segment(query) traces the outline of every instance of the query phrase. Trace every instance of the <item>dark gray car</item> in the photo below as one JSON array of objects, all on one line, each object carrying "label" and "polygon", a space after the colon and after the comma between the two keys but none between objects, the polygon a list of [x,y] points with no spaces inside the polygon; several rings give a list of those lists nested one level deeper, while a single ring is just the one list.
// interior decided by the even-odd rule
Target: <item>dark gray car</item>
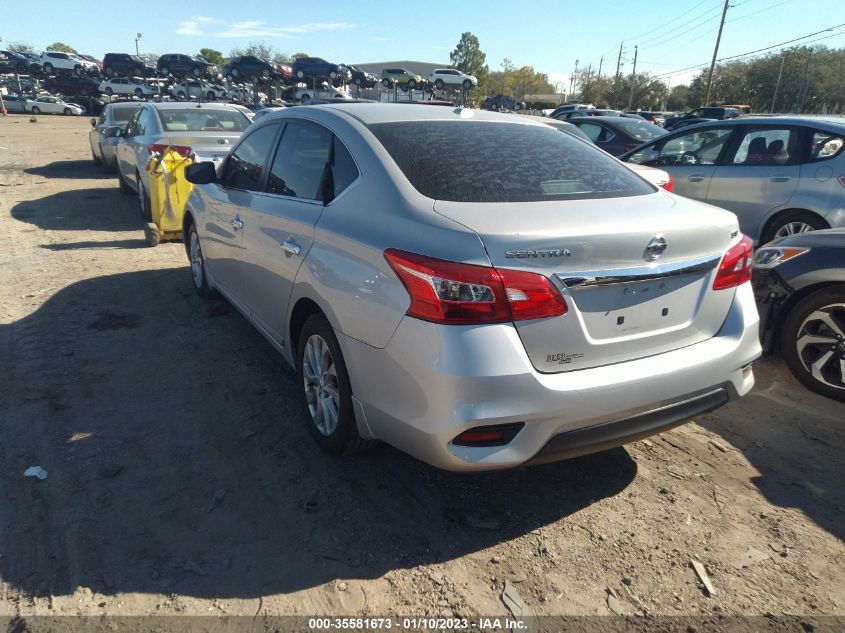
[{"label": "dark gray car", "polygon": [[578,127],[600,148],[612,155],[618,156],[642,144],[667,134],[666,130],[643,119],[634,119],[618,116],[581,116],[572,118],[567,121]]},{"label": "dark gray car", "polygon": [[620,160],[659,167],[669,172],[674,177],[676,193],[722,207],[737,214],[742,231],[761,244],[795,233],[828,228],[845,227],[845,120],[833,118],[795,117],[738,118],[696,125],[667,135],[621,156]]},{"label": "dark gray car", "polygon": [[92,128],[89,132],[89,140],[93,162],[102,164],[105,173],[112,173],[116,171],[116,147],[120,137],[119,131],[125,126],[140,104],[136,102],[127,103],[110,103],[106,105],[98,119],[92,118],[91,122]]}]

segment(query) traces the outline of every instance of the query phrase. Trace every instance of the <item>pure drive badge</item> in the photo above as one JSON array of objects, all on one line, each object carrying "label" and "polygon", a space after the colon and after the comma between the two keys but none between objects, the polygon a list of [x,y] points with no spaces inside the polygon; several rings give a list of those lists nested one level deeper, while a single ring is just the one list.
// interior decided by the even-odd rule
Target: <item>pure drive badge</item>
[{"label": "pure drive badge", "polygon": [[536,249],[514,250],[507,250],[504,254],[506,258],[534,258],[557,257],[571,256],[570,250],[565,248],[552,248],[550,249]]}]

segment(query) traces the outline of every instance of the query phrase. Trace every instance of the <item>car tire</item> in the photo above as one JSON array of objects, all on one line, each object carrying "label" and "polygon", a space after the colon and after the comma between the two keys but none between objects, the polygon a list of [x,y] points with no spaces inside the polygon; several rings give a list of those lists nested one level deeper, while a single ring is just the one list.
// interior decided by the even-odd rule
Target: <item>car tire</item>
[{"label": "car tire", "polygon": [[64,108],[63,113],[66,116],[68,116],[72,114],[72,112],[70,108]]},{"label": "car tire", "polygon": [[768,223],[765,230],[762,234],[760,244],[765,244],[775,239],[798,233],[829,228],[829,225],[821,218],[813,213],[802,211],[797,211],[785,214]]},{"label": "car tire", "polygon": [[134,92],[134,95],[138,98],[143,98],[144,94],[141,88],[136,88]]},{"label": "car tire", "polygon": [[203,256],[198,234],[195,224],[192,222],[189,226],[188,230],[187,251],[194,288],[198,295],[206,300],[214,297],[216,293],[209,283],[207,277],[205,269],[205,261]]},{"label": "car tire", "polygon": [[306,93],[302,95],[300,99],[301,103],[305,103],[309,101],[311,98],[310,94]]},{"label": "car tire", "polygon": [[104,91],[107,96],[111,97],[115,94],[114,93],[113,89],[109,86],[107,87],[106,87]]},{"label": "car tire", "polygon": [[167,66],[163,66],[159,69],[159,73],[161,77],[166,77],[170,74],[169,69]]},{"label": "car tire", "polygon": [[331,71],[329,74],[329,78],[332,80],[336,79],[338,76],[338,75],[335,71]]},{"label": "car tire", "polygon": [[[845,376],[842,371],[845,366],[845,285],[836,285],[818,290],[805,297],[789,311],[781,331],[780,346],[781,353],[794,376],[809,389],[822,395],[845,402]],[[805,337],[812,337],[812,342],[801,340]]]},{"label": "car tire", "polygon": [[264,80],[270,79],[271,75],[270,70],[265,68],[266,69],[262,69],[261,74],[262,78],[266,79]]},{"label": "car tire", "polygon": [[76,65],[73,69],[73,74],[78,77],[82,77],[84,74],[84,68],[81,66]]},{"label": "car tire", "polygon": [[407,83],[407,85],[408,89],[413,90],[416,86],[417,85],[415,80],[414,79],[410,79]]},{"label": "car tire", "polygon": [[304,72],[300,70],[299,69],[296,73],[296,77],[301,80],[302,79],[304,79]]},{"label": "car tire", "polygon": [[187,98],[185,92],[180,90],[176,94],[176,99],[179,101],[183,101]]},{"label": "car tire", "polygon": [[469,80],[464,80],[462,84],[463,89],[466,90],[470,90],[472,87],[472,82]]},{"label": "car tire", "polygon": [[51,63],[47,62],[43,66],[44,73],[48,75],[53,74],[54,69]]},{"label": "car tire", "polygon": [[356,78],[354,81],[355,85],[359,87],[361,87],[362,83],[362,81],[360,78]]},{"label": "car tire", "polygon": [[444,86],[444,81],[441,79],[436,79],[434,83],[435,88],[438,90],[443,90]]},{"label": "car tire", "polygon": [[309,433],[324,452],[333,455],[352,454],[365,448],[367,444],[359,435],[355,419],[349,377],[334,330],[324,315],[318,312],[311,315],[305,322],[299,335],[297,354],[297,373],[304,414]]},{"label": "car tire", "polygon": [[212,91],[208,91],[206,95],[207,102],[208,101],[216,101],[217,97],[216,93]]},{"label": "car tire", "polygon": [[140,173],[136,171],[136,177],[139,212],[142,219],[146,222],[152,222],[152,212],[150,199],[144,188]]},{"label": "car tire", "polygon": [[234,80],[237,80],[239,78],[240,74],[239,70],[237,68],[233,68],[231,71],[231,76],[232,76]]},{"label": "car tire", "polygon": [[107,66],[108,67],[104,67],[104,75],[107,77],[111,77],[115,74],[112,68]]},{"label": "car tire", "polygon": [[31,113],[36,115],[41,113],[39,112],[41,112],[39,107],[35,106],[34,105],[31,109]]},{"label": "car tire", "polygon": [[491,111],[496,111],[499,109],[497,104],[495,103],[491,103],[489,107]]},{"label": "car tire", "polygon": [[120,193],[126,195],[131,195],[135,193],[125,180],[117,164],[117,175]]},{"label": "car tire", "polygon": [[385,79],[382,80],[382,83],[385,88],[390,88],[392,84],[391,80],[385,78]]},{"label": "car tire", "polygon": [[199,78],[202,74],[202,70],[198,67],[193,67],[191,73],[192,71],[192,75],[196,78]]}]

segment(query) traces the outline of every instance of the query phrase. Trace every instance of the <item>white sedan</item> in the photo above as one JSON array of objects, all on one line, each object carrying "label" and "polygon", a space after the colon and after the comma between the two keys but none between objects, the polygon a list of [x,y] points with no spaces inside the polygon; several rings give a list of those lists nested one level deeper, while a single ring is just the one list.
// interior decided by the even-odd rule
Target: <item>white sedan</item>
[{"label": "white sedan", "polygon": [[100,92],[110,96],[115,95],[129,95],[141,98],[151,96],[158,94],[157,89],[142,82],[124,77],[122,78],[106,79],[100,83],[99,88]]},{"label": "white sedan", "polygon": [[49,96],[41,96],[34,100],[30,99],[26,101],[26,111],[35,114],[43,113],[49,114],[82,115],[86,111],[82,107],[76,104],[68,103],[57,97]]},{"label": "white sedan", "polygon": [[173,96],[180,100],[198,98],[201,96],[205,101],[213,101],[219,99],[225,99],[228,95],[226,89],[221,86],[212,84],[204,83],[194,80],[189,80],[181,82],[169,87],[168,90]]}]

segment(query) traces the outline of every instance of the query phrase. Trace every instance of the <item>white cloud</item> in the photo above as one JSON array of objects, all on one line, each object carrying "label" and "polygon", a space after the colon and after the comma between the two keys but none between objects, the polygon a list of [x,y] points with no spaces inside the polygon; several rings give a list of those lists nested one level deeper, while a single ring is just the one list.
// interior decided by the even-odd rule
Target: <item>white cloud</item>
[{"label": "white cloud", "polygon": [[204,35],[204,31],[202,27],[205,25],[220,23],[221,21],[217,19],[203,16],[196,16],[181,22],[176,30],[177,34],[189,36],[199,36]]},{"label": "white cloud", "polygon": [[[176,29],[177,34],[188,36],[196,36],[209,35],[222,38],[286,38],[319,31],[325,31],[348,30],[356,27],[354,24],[343,22],[308,23],[298,25],[280,26],[269,24],[263,20],[244,20],[229,22],[207,17],[199,16],[182,21]],[[206,27],[213,24],[217,27],[211,31],[206,31]]]}]

